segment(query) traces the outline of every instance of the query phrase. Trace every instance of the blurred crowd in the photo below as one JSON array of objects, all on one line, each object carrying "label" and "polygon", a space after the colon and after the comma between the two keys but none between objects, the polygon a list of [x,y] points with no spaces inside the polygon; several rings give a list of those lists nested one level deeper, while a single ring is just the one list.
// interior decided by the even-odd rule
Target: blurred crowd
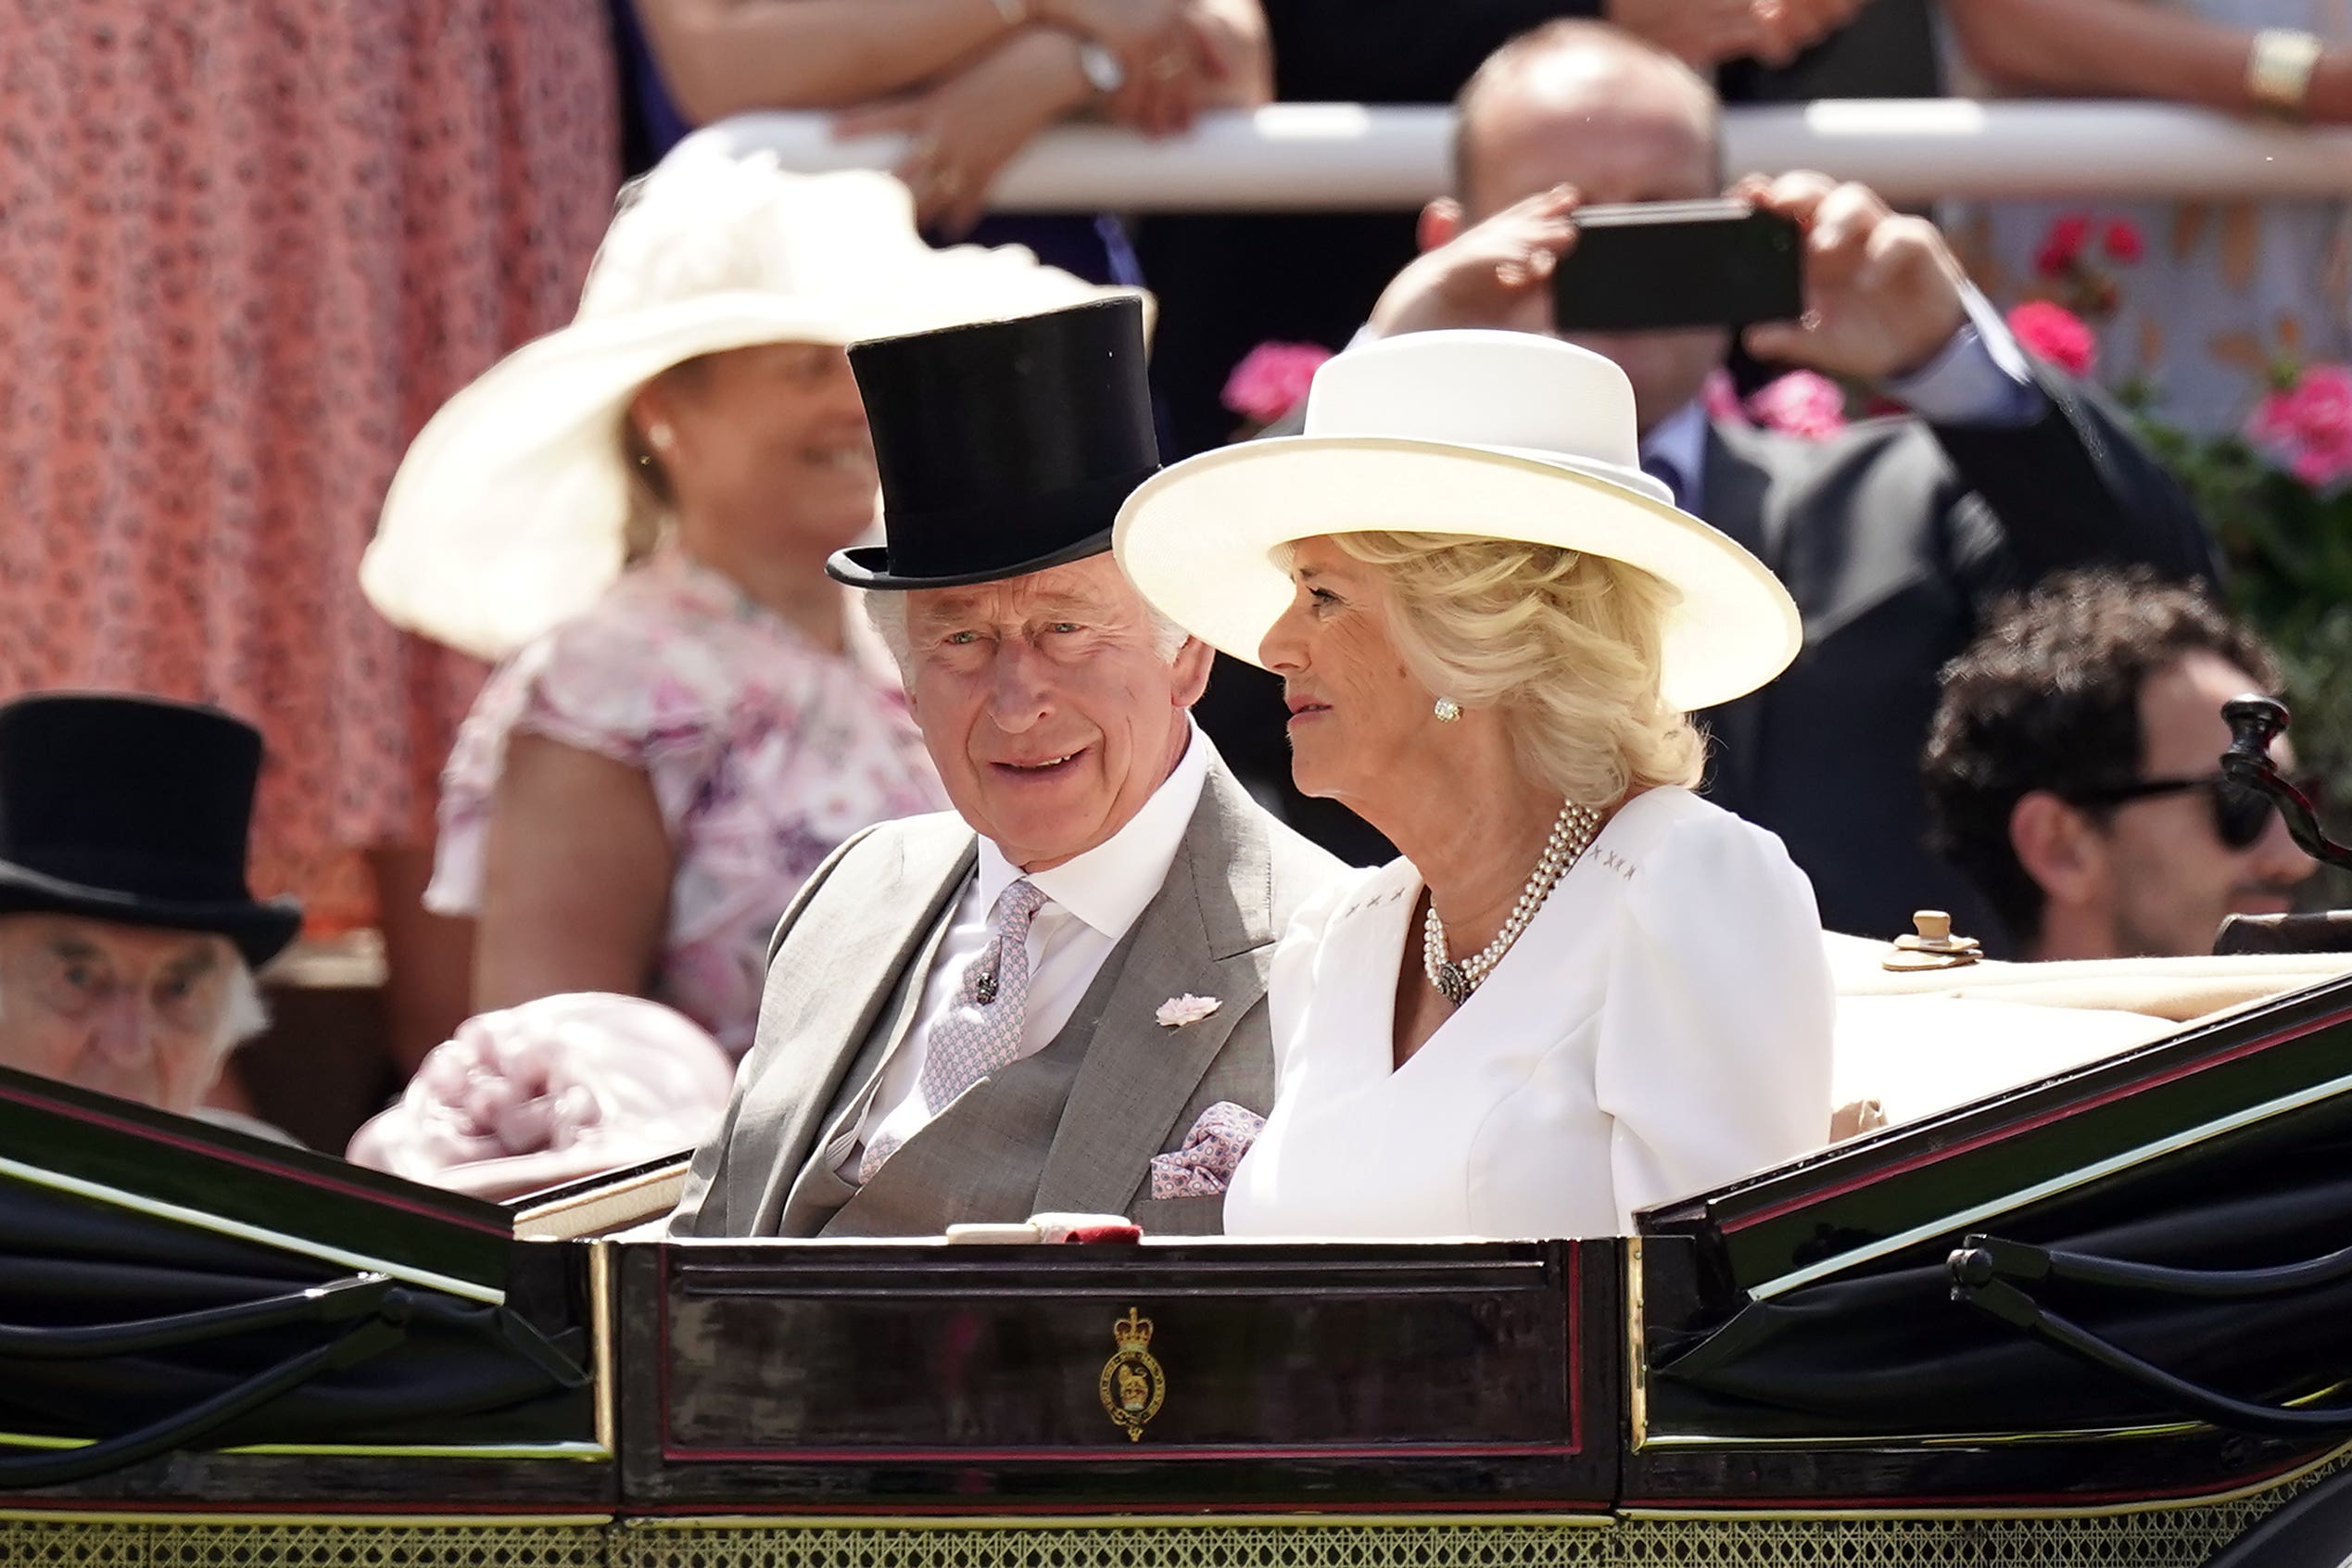
[{"label": "blurred crowd", "polygon": [[[2224,916],[2288,909],[2310,867],[2274,813],[2218,774],[2228,697],[2282,687],[2278,655],[2229,611],[2224,565],[2194,503],[2123,409],[2196,436],[2240,431],[2292,370],[2352,359],[2352,201],[1975,201],[1916,213],[1808,171],[1722,167],[1722,106],[1842,96],[2031,95],[2156,99],[2289,123],[2352,123],[2352,19],[2341,0],[540,0],[138,4],[63,5],[0,27],[0,1065],[339,1147],[358,1118],[317,1109],[327,1080],[375,1119],[353,1157],[503,1195],[693,1142],[723,1104],[769,984],[769,937],[805,882],[866,828],[950,803],[904,697],[906,626],[854,609],[825,563],[872,536],[882,470],[849,344],[1141,293],[1151,317],[1154,463],[1290,426],[1314,365],[1351,346],[1448,327],[1552,334],[1550,281],[1584,205],[1739,196],[1805,231],[1808,316],[1800,322],[1582,336],[1631,379],[1646,474],[1772,569],[1800,610],[1803,650],[1775,685],[1706,713],[1709,796],[1784,841],[1834,930],[1891,938],[1924,906],[2021,960],[2205,954]],[[1029,215],[990,209],[1004,167],[1049,127],[1092,120],[1156,138],[1273,100],[1456,105],[1452,188],[1419,213]],[[1367,824],[1293,785],[1278,682],[1220,656],[1195,715],[1252,797],[1342,859],[1375,865],[1392,852]],[[827,111],[840,135],[902,135],[894,171],[803,176],[687,140],[698,126],[767,108]],[[298,975],[337,952],[382,960],[367,1012],[317,1012]],[[954,510],[961,475],[908,474],[897,503]]]}]

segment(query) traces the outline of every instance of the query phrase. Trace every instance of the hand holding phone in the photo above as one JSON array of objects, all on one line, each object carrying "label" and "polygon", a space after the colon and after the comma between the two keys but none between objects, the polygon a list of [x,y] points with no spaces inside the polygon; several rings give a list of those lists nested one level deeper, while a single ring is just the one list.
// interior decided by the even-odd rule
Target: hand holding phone
[{"label": "hand holding phone", "polygon": [[1551,272],[1555,329],[1563,335],[1661,331],[1702,327],[1744,327],[1757,322],[1795,320],[1803,313],[1802,234],[1796,221],[1738,198],[1582,207],[1571,213],[1576,239]]},{"label": "hand holding phone", "polygon": [[1738,194],[1802,228],[1803,322],[1765,322],[1749,328],[1743,338],[1750,352],[1762,359],[1865,382],[1883,382],[1919,371],[1944,350],[1967,322],[1964,271],[1934,223],[1922,217],[1892,212],[1874,192],[1856,183],[1839,183],[1818,172],[1797,171],[1770,180],[1743,181]]},{"label": "hand holding phone", "polygon": [[1473,328],[1547,333],[1550,326],[1547,284],[1558,258],[1575,239],[1573,216],[1579,196],[1564,184],[1529,196],[1469,226],[1412,261],[1385,289],[1367,323],[1373,335],[1385,337],[1418,331]]}]

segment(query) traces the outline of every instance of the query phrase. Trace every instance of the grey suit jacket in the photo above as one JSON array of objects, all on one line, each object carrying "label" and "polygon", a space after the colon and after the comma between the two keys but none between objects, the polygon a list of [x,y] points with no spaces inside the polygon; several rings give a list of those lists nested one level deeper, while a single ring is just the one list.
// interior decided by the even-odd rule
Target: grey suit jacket
[{"label": "grey suit jacket", "polygon": [[[833,1173],[893,1046],[916,1022],[929,967],[976,858],[976,836],[959,818],[943,815],[882,824],[852,839],[820,867],[786,914],[772,947],[757,1035],[719,1131],[696,1153],[686,1194],[670,1225],[673,1235],[933,1234],[958,1221],[1018,1221],[1037,1211],[1125,1212],[1156,1232],[1213,1232],[1221,1227],[1221,1197],[1152,1201],[1149,1158],[1181,1144],[1202,1110],[1222,1099],[1266,1110],[1273,1085],[1264,985],[1274,942],[1294,908],[1339,868],[1338,863],[1271,819],[1213,756],[1201,797],[1160,891],[1109,956],[1061,1035],[1045,1049],[975,1084],[899,1151],[861,1191]],[[1221,999],[1215,1015],[1177,1030],[1156,1022],[1159,1004],[1186,993]]]}]

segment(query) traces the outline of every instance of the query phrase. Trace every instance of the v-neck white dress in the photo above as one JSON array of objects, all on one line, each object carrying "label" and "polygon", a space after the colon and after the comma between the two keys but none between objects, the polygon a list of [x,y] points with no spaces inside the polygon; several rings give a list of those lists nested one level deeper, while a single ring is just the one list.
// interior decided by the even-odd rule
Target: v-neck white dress
[{"label": "v-neck white dress", "polygon": [[1635,1209],[1714,1187],[1824,1145],[1829,1133],[1833,995],[1812,887],[1776,837],[1680,789],[1653,789],[1619,810],[1480,988],[1400,1069],[1393,1067],[1394,1007],[1400,963],[1420,964],[1420,873],[1404,859],[1343,881],[1297,915],[1278,947],[1270,982],[1278,1094],[1266,1126],[1233,1177],[1223,1213],[1229,1235],[1575,1237],[1627,1233]]}]

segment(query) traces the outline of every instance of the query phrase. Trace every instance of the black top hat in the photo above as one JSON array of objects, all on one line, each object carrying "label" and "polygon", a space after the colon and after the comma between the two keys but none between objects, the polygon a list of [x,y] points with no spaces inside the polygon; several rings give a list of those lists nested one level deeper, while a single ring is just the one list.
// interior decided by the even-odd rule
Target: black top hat
[{"label": "black top hat", "polygon": [[882,488],[886,547],[839,550],[827,563],[829,575],[869,590],[938,588],[1005,579],[1106,551],[1119,507],[1159,466],[1147,380],[1141,301],[1126,295],[1043,315],[856,344],[848,350],[871,426]]},{"label": "black top hat", "polygon": [[58,913],[139,926],[212,932],[224,936],[257,967],[284,948],[299,929],[300,911],[295,900],[256,902],[247,890],[245,869],[254,791],[262,755],[261,737],[251,726],[213,709],[137,697],[61,693],[28,696],[0,706],[0,914]]}]

